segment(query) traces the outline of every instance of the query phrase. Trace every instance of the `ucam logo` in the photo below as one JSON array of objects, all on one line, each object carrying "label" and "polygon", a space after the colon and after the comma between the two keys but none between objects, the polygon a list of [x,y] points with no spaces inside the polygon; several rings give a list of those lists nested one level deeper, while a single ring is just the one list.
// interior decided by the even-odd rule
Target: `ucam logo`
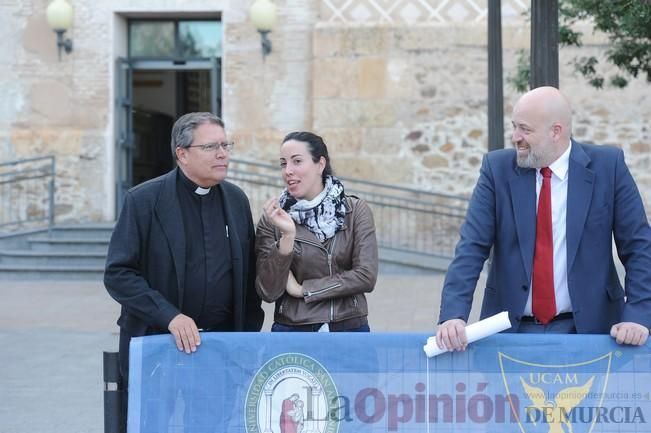
[{"label": "ucam logo", "polygon": [[269,360],[258,370],[250,385],[246,396],[245,411],[245,424],[247,433],[338,433],[339,420],[330,413],[337,409],[331,406],[337,399],[337,389],[328,371],[317,361],[309,356],[298,353],[283,353]]},{"label": "ucam logo", "polygon": [[592,360],[562,364],[544,364],[522,360],[499,352],[499,362],[504,383],[513,411],[517,418],[521,433],[589,433],[601,424],[645,424],[646,420],[640,407],[627,405],[622,407],[619,396],[608,394],[607,389],[611,369],[612,351]]}]

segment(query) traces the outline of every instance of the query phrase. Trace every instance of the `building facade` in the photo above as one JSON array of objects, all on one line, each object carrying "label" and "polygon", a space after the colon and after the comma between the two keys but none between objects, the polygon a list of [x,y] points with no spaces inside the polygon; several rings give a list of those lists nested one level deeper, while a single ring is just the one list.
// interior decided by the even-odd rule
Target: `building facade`
[{"label": "building facade", "polygon": [[[40,155],[55,155],[57,160],[56,221],[110,221],[115,218],[116,203],[124,189],[172,167],[168,127],[183,111],[216,110],[225,119],[228,135],[236,141],[235,157],[276,163],[281,138],[289,131],[304,129],[322,134],[331,149],[335,171],[344,176],[469,196],[477,176],[481,158],[488,148],[487,115],[487,0],[275,0],[279,19],[270,35],[273,51],[263,59],[259,35],[249,21],[248,10],[253,0],[69,0],[74,9],[74,23],[67,35],[73,39],[74,50],[58,59],[54,35],[44,18],[48,0],[0,1],[0,27],[4,38],[0,66],[0,163]],[[642,79],[632,81],[626,89],[595,90],[574,72],[569,60],[578,55],[596,55],[603,59],[609,42],[585,25],[584,47],[560,49],[560,86],[575,106],[574,133],[576,140],[622,146],[647,206],[651,205],[651,137],[648,121],[651,117],[651,87]],[[518,50],[529,47],[528,0],[502,0],[504,76],[515,71]],[[505,84],[504,106],[505,142],[509,146],[511,108],[518,95]],[[207,48],[201,45],[201,36],[216,35]]]}]

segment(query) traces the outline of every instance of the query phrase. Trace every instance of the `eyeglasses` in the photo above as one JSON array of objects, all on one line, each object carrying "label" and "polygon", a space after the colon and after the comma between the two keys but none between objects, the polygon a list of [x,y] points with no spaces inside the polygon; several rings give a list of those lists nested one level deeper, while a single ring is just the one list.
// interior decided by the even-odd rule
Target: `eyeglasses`
[{"label": "eyeglasses", "polygon": [[200,148],[203,152],[215,153],[220,148],[229,153],[233,150],[234,142],[230,141],[229,142],[215,143],[211,143],[196,145],[191,145],[186,147],[190,148],[195,147]]}]

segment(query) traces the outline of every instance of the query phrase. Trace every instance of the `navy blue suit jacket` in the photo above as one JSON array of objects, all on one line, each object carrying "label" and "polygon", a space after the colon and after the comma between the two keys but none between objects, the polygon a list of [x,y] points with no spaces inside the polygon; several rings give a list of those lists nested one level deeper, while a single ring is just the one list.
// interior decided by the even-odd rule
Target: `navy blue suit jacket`
[{"label": "navy blue suit jacket", "polygon": [[[637,187],[625,163],[623,152],[615,147],[579,144],[573,141],[569,160],[566,227],[568,287],[578,333],[609,333],[612,324],[628,321],[651,327],[651,231]],[[468,319],[478,277],[492,248],[490,267],[481,310],[481,319],[508,310],[512,325],[510,332],[517,332],[528,296],[532,273],[536,219],[536,170],[517,167],[515,149],[504,149],[486,154],[483,160],[479,179],[473,193],[454,258],[448,270],[443,288],[439,323],[454,318]],[[613,237],[620,259],[626,268],[625,291],[620,285],[612,255],[612,241]]]}]

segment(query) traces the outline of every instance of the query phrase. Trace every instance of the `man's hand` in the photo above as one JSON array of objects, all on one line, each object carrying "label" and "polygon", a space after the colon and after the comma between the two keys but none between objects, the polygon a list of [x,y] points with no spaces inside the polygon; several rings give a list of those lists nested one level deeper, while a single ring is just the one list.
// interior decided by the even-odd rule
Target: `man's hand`
[{"label": "man's hand", "polygon": [[174,338],[179,351],[184,351],[188,354],[197,351],[197,346],[201,345],[199,331],[193,319],[183,314],[179,314],[171,320],[168,326],[168,329]]},{"label": "man's hand", "polygon": [[610,335],[614,338],[618,344],[624,344],[641,346],[645,344],[649,336],[649,329],[637,323],[631,322],[622,322],[617,324],[616,324],[611,328]]},{"label": "man's hand", "polygon": [[288,278],[286,289],[287,293],[294,297],[299,298],[304,298],[303,294],[302,285],[299,284],[295,278],[292,272],[290,270]]},{"label": "man's hand", "polygon": [[466,323],[463,319],[450,319],[440,324],[437,329],[436,336],[436,342],[439,348],[450,351],[464,351],[467,346],[467,338],[465,329]]}]

